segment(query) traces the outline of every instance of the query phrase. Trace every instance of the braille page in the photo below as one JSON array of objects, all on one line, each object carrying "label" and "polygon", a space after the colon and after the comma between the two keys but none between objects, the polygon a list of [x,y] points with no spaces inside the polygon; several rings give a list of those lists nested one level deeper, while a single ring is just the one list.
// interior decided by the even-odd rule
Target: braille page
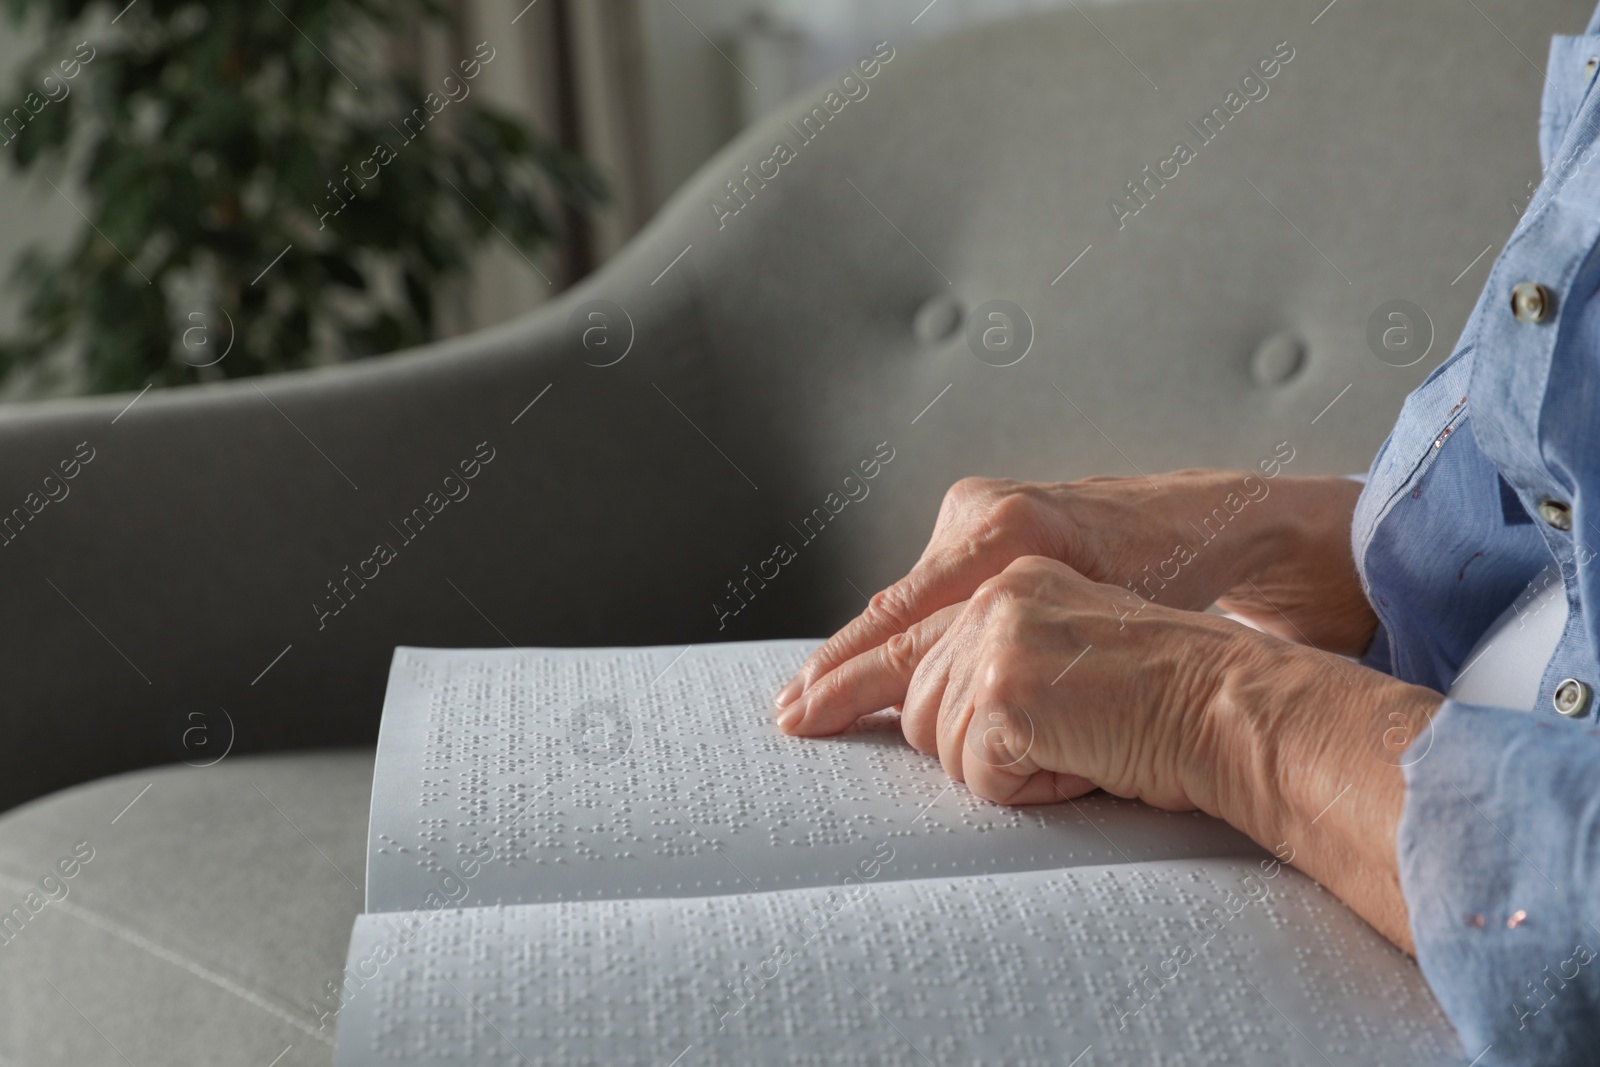
[{"label": "braille page", "polygon": [[866,884],[845,892],[818,888],[724,897],[592,901],[361,917],[355,926],[339,1023],[338,1067],[427,1067],[446,1064],[649,1067],[988,1064],[1094,1067],[1115,1064],[1304,1067],[1463,1064],[1467,1060],[1416,966],[1315,883],[1285,866],[1269,878],[1250,860],[1198,860]]},{"label": "braille page", "polygon": [[1264,854],[1227,825],[1198,814],[1169,814],[1103,796],[1043,807],[1008,808],[978,800],[946,777],[938,761],[909,748],[892,713],[878,715],[838,738],[811,740],[782,736],[772,725],[771,697],[816,643],[786,641],[630,649],[395,650],[381,729],[369,837],[367,911],[607,898],[699,896],[838,884],[872,861],[875,847],[893,847],[892,878],[917,878],[1200,856]]}]

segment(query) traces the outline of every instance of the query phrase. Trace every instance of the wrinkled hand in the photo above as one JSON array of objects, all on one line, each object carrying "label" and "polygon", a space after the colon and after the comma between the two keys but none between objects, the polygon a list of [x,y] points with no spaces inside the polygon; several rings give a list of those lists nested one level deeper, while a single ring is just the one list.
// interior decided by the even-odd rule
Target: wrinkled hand
[{"label": "wrinkled hand", "polygon": [[1097,788],[1173,810],[1209,805],[1220,760],[1208,712],[1224,673],[1264,637],[1223,618],[1151,605],[1130,614],[1139,601],[1124,587],[1099,584],[1055,560],[1032,555],[1012,561],[965,600],[942,608],[851,658],[822,678],[778,721],[788,733],[812,736],[836,733],[864,715],[891,705],[902,705],[902,728],[910,744],[924,753],[937,754],[947,773],[981,797],[1006,804],[1048,803],[1078,796]]},{"label": "wrinkled hand", "polygon": [[1360,587],[1349,548],[1349,521],[1361,486],[1343,478],[1272,478],[1248,472],[1193,470],[1139,478],[1095,478],[1069,483],[1039,484],[969,477],[955,484],[945,496],[929,543],[910,573],[873,597],[864,611],[818,649],[776,697],[783,710],[808,687],[854,657],[876,648],[942,609],[961,602],[1018,558],[1034,554],[1064,563],[1092,580],[1125,587],[1164,606],[1198,611],[1217,601],[1280,637],[1348,654],[1360,653],[1377,625]]},{"label": "wrinkled hand", "polygon": [[1397,721],[1421,730],[1440,706],[1440,694],[1250,629],[1222,617],[1151,604],[1129,613],[1127,588],[1095,582],[1058,561],[1030,555],[1014,561],[961,602],[944,607],[827,673],[778,718],[780,729],[804,736],[828,735],[887,705],[902,706],[901,728],[914,748],[938,756],[945,770],[977,796],[1009,805],[1069,800],[1095,788],[1170,810],[1197,809],[1223,819],[1274,852],[1291,841],[1295,865],[1321,882],[1406,952],[1414,949],[1397,867],[1396,834],[1405,795],[1404,772],[1394,758],[1374,758],[1373,744]]}]

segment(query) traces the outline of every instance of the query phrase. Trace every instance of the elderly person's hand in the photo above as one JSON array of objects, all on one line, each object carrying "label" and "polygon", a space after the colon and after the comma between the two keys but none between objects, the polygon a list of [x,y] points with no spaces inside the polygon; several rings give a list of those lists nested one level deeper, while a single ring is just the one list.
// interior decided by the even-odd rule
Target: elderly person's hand
[{"label": "elderly person's hand", "polygon": [[776,698],[780,711],[792,713],[800,694],[851,658],[873,651],[892,658],[902,656],[906,630],[939,610],[963,601],[1021,556],[1036,555],[1062,562],[1093,580],[1129,588],[1143,598],[1170,607],[1203,609],[1215,601],[1279,636],[1350,654],[1364,650],[1377,624],[1360,588],[1349,546],[1350,517],[1361,486],[1345,478],[1291,478],[1280,475],[1281,463],[1263,460],[1263,472],[1195,470],[1138,478],[1095,478],[1071,483],[1039,484],[971,478],[958,482],[946,495],[928,546],[908,575],[873,597],[863,613],[817,650]]},{"label": "elderly person's hand", "polygon": [[981,584],[970,599],[932,613],[893,641],[900,655],[861,654],[834,670],[807,693],[804,718],[783,725],[789,732],[813,736],[838,733],[861,716],[902,703],[902,730],[914,748],[940,759],[946,772],[984,798],[1003,803],[1051,803],[1098,788],[1170,809],[1194,809],[1212,792],[1201,782],[1219,762],[1219,733],[1206,724],[1219,689],[1260,635],[1218,616],[1144,605],[1125,588],[1095,583],[1055,560],[1027,555]]},{"label": "elderly person's hand", "polygon": [[1073,798],[1096,788],[1172,810],[1198,808],[1228,821],[1316,876],[1399,945],[1411,944],[1395,871],[1394,834],[1404,791],[1396,752],[1385,751],[1397,728],[1415,737],[1438,707],[1439,694],[1211,615],[1140,602],[1125,587],[1096,583],[1055,560],[1030,555],[1014,561],[962,601],[917,621],[893,641],[893,656],[872,649],[845,662],[811,688],[786,731],[811,736],[836,733],[860,717],[892,704],[902,704],[902,729],[913,747],[939,757],[946,771],[979,796],[1005,803],[1045,803]]}]

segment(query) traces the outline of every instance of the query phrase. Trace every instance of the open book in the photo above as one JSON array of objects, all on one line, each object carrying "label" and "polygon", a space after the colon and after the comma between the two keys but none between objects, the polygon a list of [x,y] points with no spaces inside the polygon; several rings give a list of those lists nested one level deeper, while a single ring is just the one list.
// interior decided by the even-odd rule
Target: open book
[{"label": "open book", "polygon": [[870,717],[837,739],[786,738],[771,725],[770,698],[814,644],[789,641],[672,648],[600,649],[395,650],[385,703],[374,783],[367,872],[367,912],[355,923],[337,1016],[339,1067],[373,1065],[1034,1064],[1461,1064],[1466,1058],[1416,967],[1329,893],[1225,825],[1200,814],[1170,814],[1100,794],[1053,806],[1008,809],[976,799],[903,741],[892,711]]}]

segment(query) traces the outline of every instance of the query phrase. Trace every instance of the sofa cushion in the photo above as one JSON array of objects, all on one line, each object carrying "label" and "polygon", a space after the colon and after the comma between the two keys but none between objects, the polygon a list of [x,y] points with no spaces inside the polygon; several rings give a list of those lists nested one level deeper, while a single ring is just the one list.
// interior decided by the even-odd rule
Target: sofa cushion
[{"label": "sofa cushion", "polygon": [[135,1064],[303,1067],[331,1064],[336,1020],[328,987],[341,973],[351,925],[363,904],[364,858],[373,755],[365,750],[229,759],[206,769],[180,765],[107,778],[40,799],[0,817],[0,1065],[70,1064],[76,1067]]}]

